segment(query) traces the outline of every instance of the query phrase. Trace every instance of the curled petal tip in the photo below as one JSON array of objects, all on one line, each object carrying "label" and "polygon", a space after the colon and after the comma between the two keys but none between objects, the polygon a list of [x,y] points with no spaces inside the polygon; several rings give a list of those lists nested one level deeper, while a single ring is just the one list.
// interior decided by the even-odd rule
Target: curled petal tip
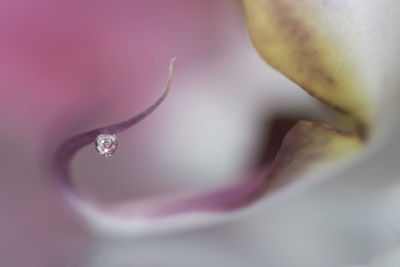
[{"label": "curled petal tip", "polygon": [[138,114],[124,121],[107,126],[91,130],[71,137],[66,140],[57,148],[53,157],[52,164],[53,175],[62,188],[62,191],[68,192],[68,195],[72,195],[76,193],[71,182],[71,178],[69,176],[69,166],[72,159],[79,150],[85,146],[93,143],[100,134],[113,135],[128,129],[144,119],[156,109],[163,101],[167,96],[172,78],[173,68],[173,63],[177,58],[173,58],[170,62],[168,80],[165,89],[159,98],[149,107]]}]

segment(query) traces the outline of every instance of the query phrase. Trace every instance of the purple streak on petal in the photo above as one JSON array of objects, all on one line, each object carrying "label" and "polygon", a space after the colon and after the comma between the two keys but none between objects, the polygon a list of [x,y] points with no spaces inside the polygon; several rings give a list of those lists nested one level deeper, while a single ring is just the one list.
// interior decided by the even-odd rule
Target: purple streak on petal
[{"label": "purple streak on petal", "polygon": [[265,179],[265,170],[256,174],[250,175],[250,179],[246,179],[238,182],[230,186],[208,193],[197,195],[192,197],[179,199],[171,204],[167,204],[161,209],[155,211],[150,214],[151,217],[160,217],[173,214],[197,211],[205,211],[209,212],[213,211],[218,212],[216,211],[224,212],[229,211],[243,207],[253,202],[261,194],[257,194],[258,189],[264,184],[268,183]]},{"label": "purple streak on petal", "polygon": [[77,151],[78,151],[85,146],[93,143],[98,135],[103,133],[106,134],[116,134],[129,128],[141,121],[154,111],[163,101],[167,96],[172,78],[173,68],[173,64],[176,58],[173,58],[170,62],[168,80],[164,91],[162,94],[150,107],[131,118],[124,121],[107,126],[91,130],[67,139],[57,149],[53,158],[53,165],[52,165],[54,173],[63,190],[70,191],[74,188],[73,187],[69,173],[69,168],[70,162]]}]

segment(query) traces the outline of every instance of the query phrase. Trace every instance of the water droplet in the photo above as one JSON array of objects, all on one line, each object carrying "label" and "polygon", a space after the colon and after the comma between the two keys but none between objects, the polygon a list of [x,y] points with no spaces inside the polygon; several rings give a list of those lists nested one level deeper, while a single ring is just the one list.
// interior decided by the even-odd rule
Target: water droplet
[{"label": "water droplet", "polygon": [[110,156],[117,150],[118,144],[118,140],[116,136],[114,135],[105,134],[101,134],[97,136],[95,144],[96,149],[101,155]]}]

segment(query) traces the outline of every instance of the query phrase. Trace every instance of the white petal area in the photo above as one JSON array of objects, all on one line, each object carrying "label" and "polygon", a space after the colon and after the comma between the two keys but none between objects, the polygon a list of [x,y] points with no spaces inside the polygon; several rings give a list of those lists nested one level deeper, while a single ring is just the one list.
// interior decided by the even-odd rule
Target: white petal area
[{"label": "white petal area", "polygon": [[361,265],[358,267],[396,267],[399,265],[400,259],[400,247],[398,248],[393,250],[386,253],[375,258],[369,263],[365,265]]},{"label": "white petal area", "polygon": [[329,26],[329,35],[333,36],[337,46],[342,47],[354,64],[354,70],[363,82],[362,94],[358,97],[370,99],[372,106],[372,119],[370,128],[372,132],[372,137],[376,136],[380,139],[389,134],[399,112],[398,100],[400,99],[400,77],[397,71],[400,67],[400,32],[398,28],[399,22],[400,2],[396,0],[372,0],[367,2],[362,0],[347,1],[343,0],[328,1],[320,0],[307,0],[310,4],[316,7],[327,24],[320,27]]}]

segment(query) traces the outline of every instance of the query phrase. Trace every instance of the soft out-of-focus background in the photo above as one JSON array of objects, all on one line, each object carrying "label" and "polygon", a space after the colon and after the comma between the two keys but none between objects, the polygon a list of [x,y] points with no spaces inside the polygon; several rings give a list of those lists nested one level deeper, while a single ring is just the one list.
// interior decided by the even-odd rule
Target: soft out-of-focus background
[{"label": "soft out-of-focus background", "polygon": [[[0,2],[0,95],[2,100],[0,119],[1,166],[0,187],[0,266],[28,266],[48,267],[59,266],[115,267],[136,266],[273,266],[338,266],[362,262],[396,244],[397,238],[385,232],[386,225],[378,220],[367,222],[372,217],[392,218],[392,213],[378,208],[396,194],[383,194],[385,186],[395,180],[398,168],[395,161],[397,148],[392,146],[377,156],[388,158],[370,171],[362,166],[333,181],[320,186],[288,203],[242,221],[188,233],[172,233],[165,236],[118,241],[95,237],[65,205],[50,185],[47,164],[53,150],[63,139],[77,133],[124,119],[147,107],[160,94],[166,81],[169,59],[177,57],[171,91],[165,103],[149,118],[132,129],[119,135],[120,146],[115,156],[105,159],[96,153],[93,146],[84,149],[74,158],[73,169],[74,180],[85,193],[111,202],[135,198],[139,200],[162,194],[215,188],[241,178],[258,159],[271,121],[276,118],[330,119],[322,106],[285,78],[267,66],[257,55],[248,39],[239,2],[227,0],[111,1],[5,1]],[[374,180],[383,173],[387,174],[378,183]],[[367,182],[360,185],[361,177]]]}]

